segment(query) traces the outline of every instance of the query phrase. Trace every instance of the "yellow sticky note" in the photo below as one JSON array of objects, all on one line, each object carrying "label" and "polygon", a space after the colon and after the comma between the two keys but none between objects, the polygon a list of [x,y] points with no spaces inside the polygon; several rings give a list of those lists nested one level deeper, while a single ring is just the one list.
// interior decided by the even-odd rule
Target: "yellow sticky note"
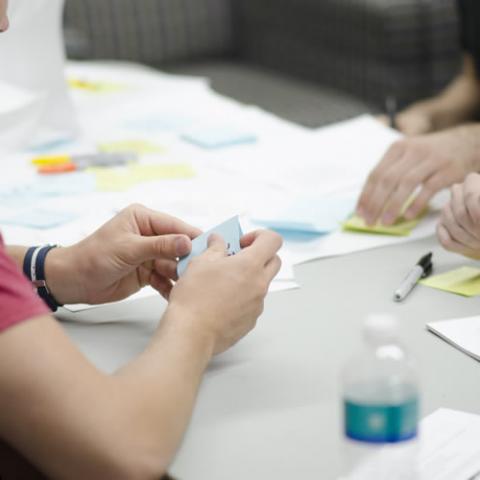
[{"label": "yellow sticky note", "polygon": [[172,179],[191,178],[195,176],[195,172],[190,164],[177,164],[154,164],[148,165],[136,164],[129,167],[130,174],[134,179],[136,183],[138,183],[155,180]]},{"label": "yellow sticky note", "polygon": [[70,78],[68,80],[68,84],[72,89],[76,89],[90,92],[95,93],[106,93],[120,91],[126,88],[125,86],[118,84],[110,82],[104,82],[85,80],[87,79]]},{"label": "yellow sticky note", "polygon": [[177,179],[191,178],[195,176],[195,172],[189,164],[159,164],[145,165],[133,164],[121,169],[113,168],[91,168],[87,171],[94,173],[96,177],[96,186],[98,191],[108,192],[125,191],[140,183],[158,180]]},{"label": "yellow sticky note", "polygon": [[114,142],[103,143],[98,146],[100,151],[108,153],[125,152],[132,152],[141,155],[157,153],[165,153],[166,149],[160,145],[148,141],[142,140],[126,140],[122,141],[118,141]]},{"label": "yellow sticky note", "polygon": [[417,226],[421,219],[421,216],[411,220],[407,220],[403,218],[398,219],[395,224],[388,226],[380,224],[369,226],[365,223],[364,219],[356,215],[355,215],[343,223],[343,229],[347,231],[359,232],[375,234],[380,234],[396,236],[406,236],[410,235],[413,229]]},{"label": "yellow sticky note", "polygon": [[110,168],[102,168],[91,168],[87,171],[94,173],[96,178],[96,187],[98,191],[105,192],[119,192],[128,190],[135,185],[135,183],[128,173],[127,170],[120,172]]},{"label": "yellow sticky note", "polygon": [[468,297],[476,296],[480,295],[480,268],[465,266],[458,269],[448,272],[430,277],[420,281],[421,284],[426,286],[461,295]]}]

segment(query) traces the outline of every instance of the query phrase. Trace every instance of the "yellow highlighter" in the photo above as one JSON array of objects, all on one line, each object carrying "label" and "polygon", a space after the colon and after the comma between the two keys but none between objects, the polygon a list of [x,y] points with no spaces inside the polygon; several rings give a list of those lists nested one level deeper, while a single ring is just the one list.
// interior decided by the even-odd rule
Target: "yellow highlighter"
[{"label": "yellow highlighter", "polygon": [[49,155],[45,156],[40,156],[33,159],[31,163],[38,167],[49,166],[53,166],[71,163],[73,157],[66,155]]},{"label": "yellow highlighter", "polygon": [[54,155],[40,156],[32,159],[32,164],[37,167],[37,172],[41,174],[55,174],[66,173],[79,170],[84,170],[90,167],[107,167],[124,166],[137,160],[137,155],[130,152],[119,153],[98,153],[82,155]]}]

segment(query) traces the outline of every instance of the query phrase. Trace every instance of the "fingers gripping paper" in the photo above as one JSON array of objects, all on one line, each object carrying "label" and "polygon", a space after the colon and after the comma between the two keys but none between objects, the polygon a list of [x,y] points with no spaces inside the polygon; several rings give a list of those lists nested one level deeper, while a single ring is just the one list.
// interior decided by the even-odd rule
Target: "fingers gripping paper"
[{"label": "fingers gripping paper", "polygon": [[179,277],[184,274],[191,260],[200,255],[208,248],[208,239],[214,233],[221,236],[227,244],[227,249],[228,255],[234,255],[241,250],[240,241],[242,234],[242,232],[238,217],[233,217],[233,218],[217,226],[193,240],[191,253],[187,256],[182,258],[179,262],[177,269],[177,273]]}]

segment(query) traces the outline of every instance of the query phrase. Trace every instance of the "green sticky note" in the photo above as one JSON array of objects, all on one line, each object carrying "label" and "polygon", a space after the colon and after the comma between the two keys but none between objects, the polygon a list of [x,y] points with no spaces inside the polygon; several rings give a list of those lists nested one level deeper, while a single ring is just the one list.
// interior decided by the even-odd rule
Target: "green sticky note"
[{"label": "green sticky note", "polygon": [[434,288],[468,297],[471,297],[480,295],[480,268],[465,266],[455,270],[430,277],[419,282],[423,285]]},{"label": "green sticky note", "polygon": [[417,226],[421,219],[421,216],[411,220],[407,220],[403,218],[398,219],[396,223],[390,226],[379,224],[369,226],[365,223],[364,219],[356,215],[355,215],[342,224],[345,231],[361,232],[364,233],[379,234],[397,236],[406,236],[410,235],[413,229]]}]

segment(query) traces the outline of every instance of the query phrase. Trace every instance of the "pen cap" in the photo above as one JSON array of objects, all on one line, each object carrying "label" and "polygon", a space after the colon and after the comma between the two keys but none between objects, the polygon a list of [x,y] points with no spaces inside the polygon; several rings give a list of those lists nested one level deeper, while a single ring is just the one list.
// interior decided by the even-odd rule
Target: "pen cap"
[{"label": "pen cap", "polygon": [[363,331],[363,335],[367,343],[371,345],[380,345],[394,342],[398,339],[399,329],[398,321],[392,315],[386,314],[370,314],[367,318],[364,324]]}]

